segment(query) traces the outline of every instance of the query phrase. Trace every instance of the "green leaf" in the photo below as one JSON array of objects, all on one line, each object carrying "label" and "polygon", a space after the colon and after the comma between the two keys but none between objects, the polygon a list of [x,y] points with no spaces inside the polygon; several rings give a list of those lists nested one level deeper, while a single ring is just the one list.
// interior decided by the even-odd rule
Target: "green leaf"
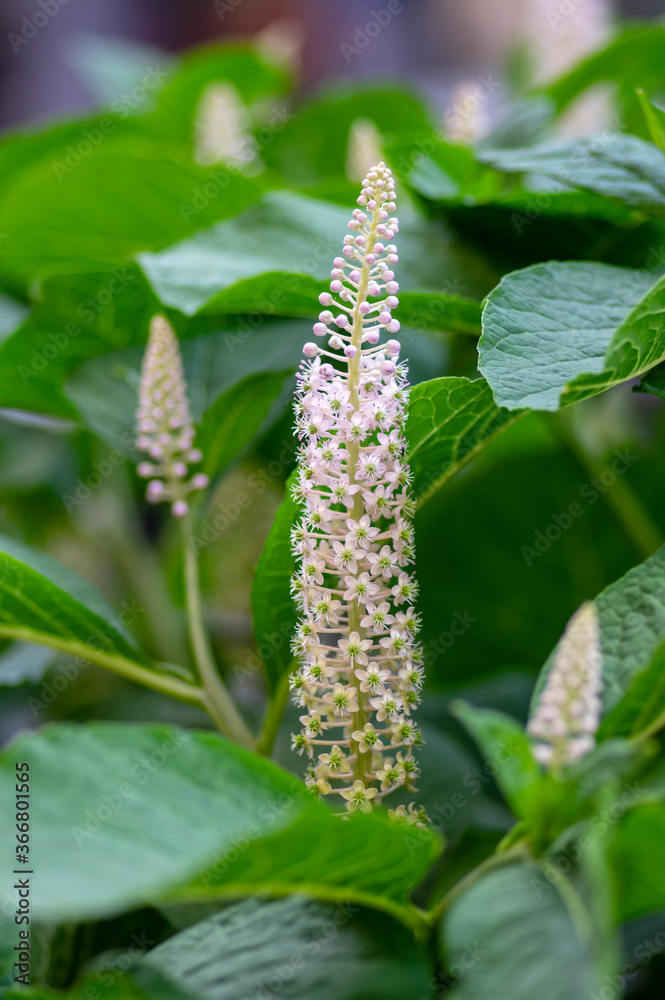
[{"label": "green leaf", "polygon": [[162,983],[176,988],[179,995],[197,1000],[232,1000],[257,996],[278,983],[280,995],[299,1000],[384,1000],[409,996],[428,997],[430,972],[411,934],[389,917],[345,902],[335,908],[298,895],[284,900],[267,901],[253,900],[237,904],[178,934],[150,952],[131,973],[131,979],[149,996],[162,995]]},{"label": "green leaf", "polygon": [[590,996],[599,985],[595,971],[592,947],[583,937],[557,888],[548,882],[539,867],[511,864],[485,875],[453,903],[445,919],[442,931],[448,969],[462,969],[456,991],[459,1000],[485,1000],[489,997],[505,996],[508,987],[511,1000],[565,1000]]},{"label": "green leaf", "polygon": [[251,600],[256,642],[271,686],[273,690],[293,662],[291,643],[298,620],[296,605],[291,595],[290,582],[296,568],[296,558],[292,551],[291,531],[301,511],[301,505],[292,497],[292,488],[296,480],[296,471],[287,480],[285,496],[277,511],[256,568]]},{"label": "green leaf", "polygon": [[615,882],[618,914],[619,921],[628,921],[652,912],[665,910],[665,871],[662,864],[662,847],[665,835],[665,805],[661,802],[648,802],[637,805],[640,789],[636,786],[637,792],[631,790],[632,800],[626,803],[631,806],[617,825],[612,847],[611,859]]},{"label": "green leaf", "polygon": [[[165,143],[137,134],[129,139],[110,116],[111,132],[105,133],[93,126],[101,137],[98,146],[72,166],[68,166],[66,149],[52,149],[12,175],[0,193],[0,232],[8,234],[0,244],[0,277],[25,290],[36,277],[124,264],[128,256],[143,250],[156,249],[239,212],[259,196],[261,189],[254,181],[221,169],[216,173],[192,165],[179,147],[168,148]],[[201,188],[208,185],[211,197],[201,195]],[[78,141],[88,141],[81,132]]]},{"label": "green leaf", "polygon": [[[157,297],[167,306],[191,316],[202,310],[208,313],[255,313],[271,315],[315,315],[319,312],[318,295],[329,288],[331,262],[341,247],[352,209],[289,192],[280,191],[267,193],[260,202],[243,213],[157,253],[140,253],[138,260]],[[446,234],[418,219],[405,219],[400,228],[400,284],[409,294],[404,322],[409,322],[411,316],[421,316],[426,327],[476,332],[477,308],[469,299],[450,294],[440,295],[441,289],[458,287],[462,282],[465,291],[482,293],[483,285],[469,273],[464,257]]]},{"label": "green leaf", "polygon": [[[603,716],[619,705],[615,721],[632,719],[635,710],[634,695],[623,707],[622,700],[633,684],[640,684],[639,675],[649,666],[665,636],[665,545],[651,557],[631,570],[604,590],[594,599],[599,615],[603,662],[602,711]],[[553,662],[553,652],[541,671],[534,695],[534,705],[539,695]],[[623,734],[622,724],[616,728],[612,722],[608,721],[608,729],[601,732],[607,735]],[[657,711],[659,694],[655,690],[653,705],[646,704],[645,712]]]},{"label": "green leaf", "polygon": [[[211,733],[189,732],[168,727],[93,723],[56,726],[22,737],[0,757],[0,803],[13,801],[16,761],[31,764],[31,859],[40,874],[32,898],[32,915],[39,921],[79,920],[114,914],[143,903],[209,901],[264,893],[278,897],[301,891],[327,901],[359,903],[387,911],[408,923],[417,923],[417,915],[405,900],[406,892],[420,880],[440,850],[436,835],[390,822],[383,814],[355,815],[345,822],[308,794],[301,782],[269,761]],[[0,813],[0,843],[9,844],[13,841],[11,810],[5,805]],[[0,875],[0,888],[11,897],[12,874],[8,862]]]},{"label": "green leaf", "polygon": [[221,473],[245,450],[265,425],[274,409],[273,405],[283,394],[285,380],[291,381],[292,371],[275,373],[269,372],[249,376],[237,383],[221,394],[206,412],[197,444],[203,452],[203,469],[211,478]]},{"label": "green leaf", "polygon": [[26,642],[16,642],[0,654],[0,687],[8,687],[41,680],[55,658],[53,650]]},{"label": "green leaf", "polygon": [[637,93],[640,104],[645,117],[651,138],[652,143],[659,148],[665,154],[665,112],[648,98],[642,89],[639,89]]},{"label": "green leaf", "polygon": [[504,713],[489,709],[481,709],[461,701],[454,701],[451,706],[451,711],[463,724],[472,736],[479,747],[484,759],[492,763],[497,772],[491,771],[504,796],[515,814],[522,819],[528,819],[533,810],[534,796],[541,772],[532,756],[530,743],[521,724]]},{"label": "green leaf", "polygon": [[160,690],[166,689],[192,703],[199,704],[198,689],[158,672],[157,667],[136,645],[127,632],[123,621],[134,621],[144,610],[134,602],[125,605],[118,616],[89,583],[48,557],[4,535],[0,539],[0,637],[44,645],[72,655],[80,660],[94,662],[124,676]]},{"label": "green leaf", "polygon": [[[66,48],[65,61],[76,73],[95,102],[117,107],[123,103],[127,106],[133,88],[145,88],[143,81],[149,69],[166,70],[165,77],[167,81],[176,69],[177,63],[168,51],[131,39],[86,31],[78,33]],[[145,113],[147,109],[141,101],[138,111]],[[137,89],[137,95],[142,92]]]},{"label": "green leaf", "polygon": [[605,739],[612,736],[629,737],[654,733],[665,726],[665,643],[660,643],[649,665],[634,676],[623,697],[604,719],[599,731],[599,739]]},{"label": "green leaf", "polygon": [[394,1000],[415,996],[426,1000],[431,996],[429,982],[431,974],[426,959],[410,933],[386,915],[347,902],[332,906],[299,895],[282,900],[249,900],[234,905],[180,932],[132,963],[130,971],[123,974],[111,955],[108,963],[65,993],[53,993],[43,988],[24,990],[13,995],[35,1000],[77,1000],[114,977],[111,1000],[235,1000],[252,997],[266,997],[273,991],[288,1000]]},{"label": "green leaf", "polygon": [[535,265],[507,275],[487,298],[483,314],[483,332],[479,345],[479,368],[491,386],[498,405],[513,409],[524,408],[552,410],[588,397],[645,372],[665,357],[665,326],[661,318],[665,301],[665,281],[645,272],[586,262],[554,262]]},{"label": "green leaf", "polygon": [[413,476],[413,491],[421,503],[451,478],[469,461],[501,430],[516,419],[518,415],[499,409],[494,402],[490,388],[484,379],[470,380],[465,378],[445,377],[421,383],[411,390],[406,431],[408,442],[408,459]]},{"label": "green leaf", "polygon": [[533,173],[549,177],[560,183],[610,198],[662,219],[665,212],[665,158],[660,150],[650,143],[633,136],[616,134],[582,140],[562,143],[548,143],[535,147],[483,151],[478,154],[480,159],[494,168],[509,173]]}]

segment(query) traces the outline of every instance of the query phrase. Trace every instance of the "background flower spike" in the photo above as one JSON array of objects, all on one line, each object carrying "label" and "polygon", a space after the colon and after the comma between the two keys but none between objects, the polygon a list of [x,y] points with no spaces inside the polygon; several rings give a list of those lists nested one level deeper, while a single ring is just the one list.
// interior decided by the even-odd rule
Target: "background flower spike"
[{"label": "background flower spike", "polygon": [[149,340],[143,360],[139,390],[139,406],[136,414],[137,424],[137,449],[149,455],[149,460],[141,462],[137,469],[139,476],[150,479],[145,496],[151,504],[167,500],[175,517],[184,517],[190,509],[185,497],[193,491],[205,488],[209,483],[207,475],[198,472],[189,480],[189,465],[200,461],[203,455],[194,445],[195,432],[191,418],[182,361],[178,341],[168,321],[160,314],[151,319]]}]

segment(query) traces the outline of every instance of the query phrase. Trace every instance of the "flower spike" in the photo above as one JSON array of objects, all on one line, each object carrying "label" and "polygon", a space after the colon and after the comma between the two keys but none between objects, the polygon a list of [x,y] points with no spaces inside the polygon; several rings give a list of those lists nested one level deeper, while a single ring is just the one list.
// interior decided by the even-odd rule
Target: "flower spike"
[{"label": "flower spike", "polygon": [[313,330],[327,344],[305,343],[296,400],[297,430],[301,442],[296,497],[305,502],[304,520],[293,530],[293,546],[300,563],[292,585],[302,613],[293,648],[302,665],[292,681],[296,703],[305,710],[302,731],[293,736],[293,746],[312,760],[308,782],[321,795],[340,793],[350,811],[368,811],[394,788],[410,788],[418,773],[412,750],[422,740],[410,717],[422,684],[422,652],[415,639],[420,625],[412,607],[417,585],[408,568],[413,560],[413,512],[404,433],[408,399],[406,364],[399,364],[400,343],[391,336],[400,329],[392,314],[398,303],[394,267],[399,258],[393,240],[398,231],[391,169],[381,162],[366,174],[341,255],[334,260],[329,291],[319,296],[323,309]]},{"label": "flower spike", "polygon": [[602,661],[598,612],[593,602],[586,602],[572,617],[557,648],[549,675],[527,729],[536,742],[533,755],[552,770],[574,763],[590,752],[595,744],[594,736],[599,726],[601,704],[600,700]]},{"label": "flower spike", "polygon": [[172,328],[163,316],[157,315],[151,319],[149,340],[143,360],[139,390],[139,406],[136,414],[138,434],[136,444],[138,450],[147,453],[150,459],[139,464],[137,470],[139,476],[150,479],[145,496],[151,502],[170,501],[173,516],[184,517],[189,509],[185,496],[192,491],[205,488],[209,481],[205,474],[197,473],[187,482],[188,464],[200,462],[202,453],[193,446],[195,432],[190,415],[187,391],[178,341]]}]

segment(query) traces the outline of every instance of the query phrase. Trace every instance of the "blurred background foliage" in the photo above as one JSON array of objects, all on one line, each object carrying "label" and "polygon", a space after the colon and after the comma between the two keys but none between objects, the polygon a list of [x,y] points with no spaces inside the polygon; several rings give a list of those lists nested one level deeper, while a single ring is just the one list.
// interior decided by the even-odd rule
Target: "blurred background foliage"
[{"label": "blurred background foliage", "polygon": [[[508,271],[542,260],[587,259],[664,271],[664,217],[536,170],[511,173],[505,153],[546,140],[592,134],[650,136],[635,87],[642,87],[656,104],[665,100],[665,26],[654,3],[548,5],[529,0],[406,3],[378,35],[361,43],[374,6],[349,2],[135,3],[70,4],[32,38],[21,39],[24,4],[3,4],[2,115],[7,131],[0,143],[0,499],[3,532],[50,553],[99,587],[115,607],[134,600],[141,610],[131,628],[145,650],[158,658],[188,666],[178,543],[166,512],[146,505],[134,469],[132,426],[138,367],[151,314],[165,308],[181,339],[195,415],[215,485],[204,511],[201,556],[209,622],[221,668],[248,718],[257,725],[265,708],[266,684],[252,629],[251,596],[254,571],[294,462],[290,402],[295,368],[356,192],[359,163],[375,143],[399,176],[401,314],[413,383],[448,375],[476,377],[481,300]],[[662,402],[626,384],[563,413],[532,413],[519,419],[419,510],[415,524],[427,676],[421,801],[434,815],[479,758],[446,707],[455,696],[525,718],[535,678],[573,611],[651,553],[664,535],[665,427]],[[68,679],[66,657],[34,647],[6,644],[0,655],[0,738],[55,720],[159,720],[208,727],[204,715],[90,666]],[[443,888],[485,856],[513,822],[491,781],[461,810],[440,820],[453,845],[437,875]],[[195,136],[203,93],[217,83],[231,84],[246,141],[240,161],[197,163]],[[287,710],[275,758],[298,773],[303,765],[287,748],[295,711]],[[626,472],[608,487],[593,486],[619,453],[631,456]],[[658,960],[639,973],[640,996],[657,996]],[[583,512],[553,540],[545,532],[577,501]],[[626,504],[647,528],[640,535],[625,529]]]}]

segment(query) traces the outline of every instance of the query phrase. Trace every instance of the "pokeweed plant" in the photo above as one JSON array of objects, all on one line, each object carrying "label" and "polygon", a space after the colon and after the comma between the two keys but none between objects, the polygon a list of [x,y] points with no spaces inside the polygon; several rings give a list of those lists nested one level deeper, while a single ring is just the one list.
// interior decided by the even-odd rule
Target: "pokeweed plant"
[{"label": "pokeweed plant", "polygon": [[[82,562],[79,534],[99,546],[98,511],[114,529],[104,553],[110,576],[138,598],[115,612],[90,583],[19,539],[35,539],[31,503],[8,489],[9,533],[0,544],[0,680],[36,678],[38,646],[66,658],[30,691],[28,708],[51,724],[19,735],[0,756],[0,997],[225,998],[281,996],[327,1000],[458,997],[528,999],[618,995],[644,958],[620,950],[665,910],[661,731],[665,724],[665,555],[648,485],[660,482],[657,458],[643,479],[631,468],[652,446],[627,445],[612,407],[628,385],[665,399],[662,259],[657,251],[665,204],[662,110],[630,87],[656,88],[665,49],[661,29],[629,28],[603,51],[523,103],[474,150],[431,122],[417,99],[399,89],[334,91],[277,115],[290,85],[285,59],[241,47],[199,52],[179,66],[141,115],[118,116],[91,161],[51,171],[82,123],[0,144],[16,176],[0,187],[0,229],[12,236],[0,265],[0,316],[9,332],[0,345],[0,381],[8,408],[33,415],[11,440],[16,456],[37,432],[59,447],[57,475],[74,457],[63,440],[78,420],[83,448],[112,447],[66,502],[71,560]],[[609,79],[616,83],[633,131],[584,140],[539,142],[539,134],[591,85]],[[231,670],[245,625],[230,613],[248,551],[232,562],[259,522],[264,524],[252,593],[258,669]],[[118,674],[116,723],[96,699],[89,663]],[[537,662],[569,623],[533,687],[533,672],[507,675],[504,667]],[[96,194],[100,166],[117,210],[112,226]],[[258,498],[284,492],[270,531]],[[67,228],[88,211],[95,238]],[[285,414],[296,368],[295,431]],[[52,547],[66,530],[55,516],[46,537]]]}]

